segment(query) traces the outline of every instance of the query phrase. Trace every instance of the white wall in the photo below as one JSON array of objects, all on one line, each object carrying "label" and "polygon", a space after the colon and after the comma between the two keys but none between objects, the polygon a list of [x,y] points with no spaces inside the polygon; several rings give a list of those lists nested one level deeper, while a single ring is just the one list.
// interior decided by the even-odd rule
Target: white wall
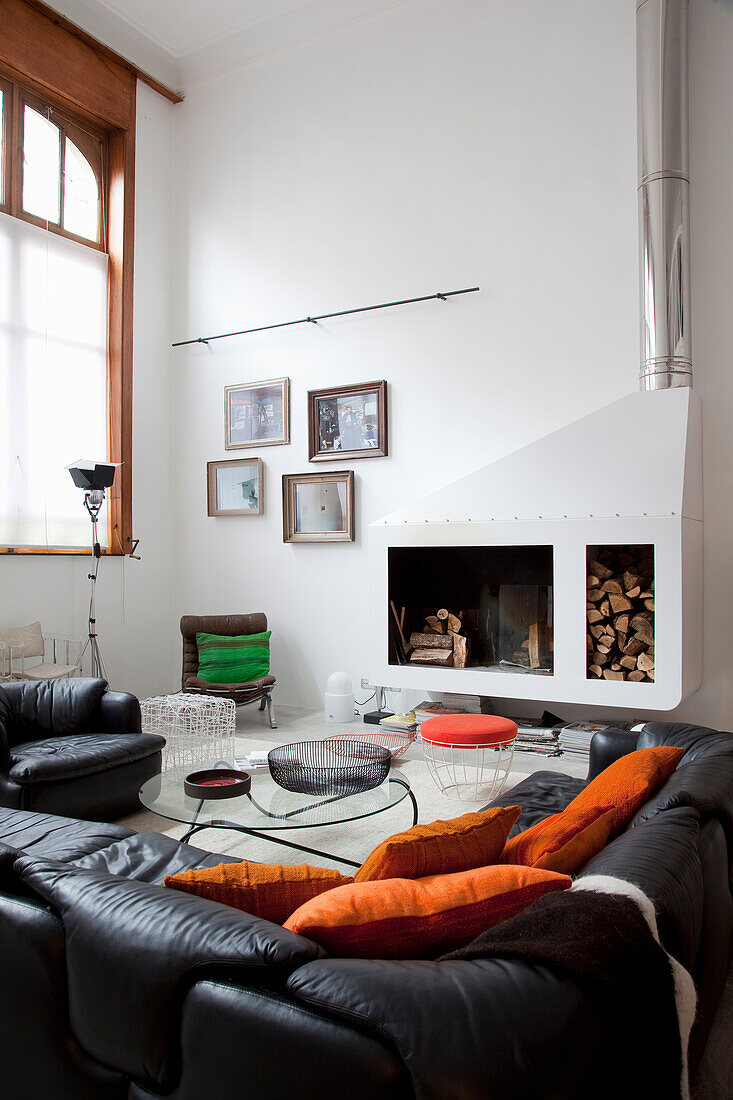
[{"label": "white wall", "polygon": [[[637,387],[638,366],[634,4],[591,0],[419,0],[186,90],[186,101],[175,109],[140,87],[136,269],[135,520],[142,562],[103,562],[99,630],[114,683],[144,694],[172,689],[179,671],[178,617],[181,613],[265,609],[273,627],[273,663],[280,701],[318,706],[327,673],[342,666],[357,680],[363,671],[368,604],[366,542],[369,521]],[[730,375],[733,214],[729,200],[733,142],[733,0],[691,0],[692,242],[695,384],[703,403],[705,462],[705,642],[703,687],[678,710],[683,717],[726,727],[733,723],[733,677],[729,674],[732,525],[729,484],[733,458],[733,384]],[[285,547],[281,540],[280,474],[307,470],[306,390],[377,378],[390,382],[390,458],[352,462],[357,478],[357,544]],[[223,386],[284,375],[292,379],[292,444],[258,450],[265,462],[266,514],[260,518],[206,518],[205,462],[246,452],[224,452]],[[41,618],[53,629],[83,628],[87,564],[79,559],[0,559],[0,623]],[[169,340],[476,283],[481,294],[169,353]],[[599,476],[613,476],[613,455],[599,465]]]},{"label": "white wall", "polygon": [[[342,667],[355,678],[364,673],[368,616],[367,527],[374,518],[636,387],[637,359],[634,6],[590,0],[421,1],[187,90],[185,103],[176,109],[179,202],[175,338],[197,336],[396,298],[479,284],[481,294],[232,340],[174,352],[176,387],[174,431],[181,541],[176,603],[180,612],[266,610],[273,629],[273,663],[280,701],[318,706],[328,672]],[[332,464],[356,473],[357,538],[356,545],[282,545],[280,474],[307,471],[307,389],[378,378],[390,383],[390,458]],[[284,375],[292,380],[292,443],[255,451],[265,462],[266,512],[262,518],[206,518],[205,462],[224,456],[223,386]]]},{"label": "white wall", "polygon": [[[100,643],[112,686],[146,696],[162,689],[174,689],[180,670],[179,644],[173,619],[173,556],[175,548],[171,484],[171,435],[169,325],[170,249],[172,230],[169,195],[172,185],[172,106],[145,86],[138,85],[137,146],[133,448],[134,531],[140,542],[141,561],[115,558],[101,560],[97,599],[97,614]],[[0,626],[20,625],[39,619],[46,631],[86,635],[89,591],[89,559],[76,556],[26,556],[0,557]]]}]

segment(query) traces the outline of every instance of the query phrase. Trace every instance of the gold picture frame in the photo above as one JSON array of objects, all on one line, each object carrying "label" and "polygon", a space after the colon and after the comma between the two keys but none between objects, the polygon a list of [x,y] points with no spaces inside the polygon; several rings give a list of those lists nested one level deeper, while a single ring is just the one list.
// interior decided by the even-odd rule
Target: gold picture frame
[{"label": "gold picture frame", "polygon": [[250,383],[225,386],[225,450],[288,444],[290,435],[289,378],[282,378]]}]

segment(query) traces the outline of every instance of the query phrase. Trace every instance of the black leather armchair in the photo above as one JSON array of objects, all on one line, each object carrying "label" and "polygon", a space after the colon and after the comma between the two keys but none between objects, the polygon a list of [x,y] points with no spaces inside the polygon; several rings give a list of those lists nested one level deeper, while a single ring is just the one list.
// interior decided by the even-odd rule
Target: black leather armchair
[{"label": "black leather armchair", "polygon": [[134,810],[138,806],[137,793],[142,783],[160,771],[164,737],[142,734],[139,701],[131,694],[108,691],[108,684],[102,679],[81,678],[51,681],[7,683],[0,686],[0,806],[98,820],[111,820]]}]

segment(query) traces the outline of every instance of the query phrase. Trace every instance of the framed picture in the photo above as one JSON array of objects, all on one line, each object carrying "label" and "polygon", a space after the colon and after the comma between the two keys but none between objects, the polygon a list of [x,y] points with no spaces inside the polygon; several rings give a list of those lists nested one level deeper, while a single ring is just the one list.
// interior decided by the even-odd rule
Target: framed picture
[{"label": "framed picture", "polygon": [[290,442],[289,409],[289,379],[283,378],[266,381],[225,387],[225,450],[259,446],[285,444]]},{"label": "framed picture", "polygon": [[386,456],[388,451],[387,382],[379,381],[308,392],[309,439],[309,461],[338,461],[344,458],[365,458]]},{"label": "framed picture", "polygon": [[283,542],[329,542],[354,540],[354,471],[339,471],[320,474],[299,474],[283,475]]},{"label": "framed picture", "polygon": [[263,462],[259,457],[242,460],[211,461],[207,463],[207,496],[209,516],[262,515],[264,508],[263,483]]}]

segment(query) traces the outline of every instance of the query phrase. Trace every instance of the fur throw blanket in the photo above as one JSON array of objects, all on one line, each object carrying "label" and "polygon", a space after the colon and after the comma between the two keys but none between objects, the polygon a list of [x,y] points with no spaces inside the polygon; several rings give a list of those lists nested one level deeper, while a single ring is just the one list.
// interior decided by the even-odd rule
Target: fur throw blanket
[{"label": "fur throw blanket", "polygon": [[570,890],[547,895],[518,915],[489,930],[463,948],[442,957],[448,959],[504,958],[539,964],[562,974],[580,985],[608,1022],[609,1060],[622,1061],[628,1066],[628,1086],[623,1099],[640,1098],[647,1100],[688,1100],[687,1046],[697,1004],[694,986],[689,973],[663,949],[659,941],[653,904],[636,886],[608,876],[590,876],[578,879]]}]

